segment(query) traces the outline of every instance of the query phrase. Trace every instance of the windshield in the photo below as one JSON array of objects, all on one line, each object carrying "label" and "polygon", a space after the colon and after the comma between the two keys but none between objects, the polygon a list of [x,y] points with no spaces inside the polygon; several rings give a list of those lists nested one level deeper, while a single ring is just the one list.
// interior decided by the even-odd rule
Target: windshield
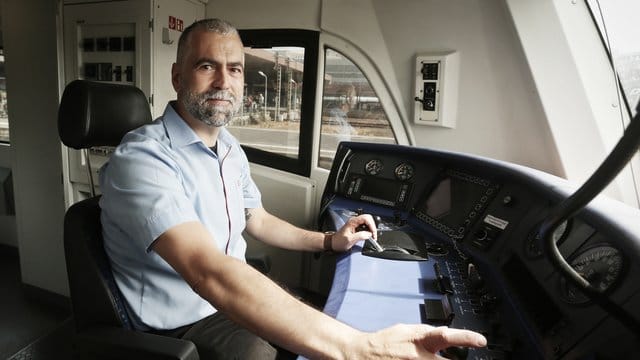
[{"label": "windshield", "polygon": [[628,103],[632,117],[636,112],[636,106],[640,98],[640,27],[638,23],[640,12],[640,0],[586,0],[601,34],[602,39],[609,52],[614,64],[625,98]]}]

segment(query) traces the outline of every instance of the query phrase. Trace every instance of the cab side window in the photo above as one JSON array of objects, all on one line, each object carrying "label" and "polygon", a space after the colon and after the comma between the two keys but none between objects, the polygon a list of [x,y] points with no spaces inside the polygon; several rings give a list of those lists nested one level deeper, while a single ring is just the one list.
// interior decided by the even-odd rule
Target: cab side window
[{"label": "cab side window", "polygon": [[358,66],[338,51],[328,48],[324,52],[324,77],[322,104],[322,119],[320,141],[320,150],[318,160],[318,166],[330,170],[339,141],[347,141],[368,142],[397,144],[397,140],[377,95],[370,83]]},{"label": "cab side window", "polygon": [[[240,34],[245,46],[245,76],[244,103],[240,111],[228,125],[228,130],[239,140],[251,162],[308,177],[311,171],[311,165],[315,160],[318,167],[330,170],[339,141],[353,141],[397,144],[397,139],[377,94],[360,68],[346,56],[337,50],[328,47],[323,50],[324,69],[318,69],[319,33],[314,31],[277,29],[273,30],[241,30]],[[319,70],[323,78],[322,91],[321,129],[318,159],[312,159],[313,135],[316,92]]]},{"label": "cab side window", "polygon": [[300,123],[301,101],[303,95],[301,87],[304,70],[305,49],[301,47],[279,47],[259,48],[245,47],[245,75],[244,104],[228,128],[241,141],[243,145],[289,158],[295,159],[299,158]]},{"label": "cab side window", "polygon": [[277,169],[309,177],[310,172],[315,88],[317,69],[318,33],[313,31],[299,30],[244,30],[239,32],[245,45],[245,76],[244,103],[240,111],[230,123],[228,129],[241,143],[250,161]]}]

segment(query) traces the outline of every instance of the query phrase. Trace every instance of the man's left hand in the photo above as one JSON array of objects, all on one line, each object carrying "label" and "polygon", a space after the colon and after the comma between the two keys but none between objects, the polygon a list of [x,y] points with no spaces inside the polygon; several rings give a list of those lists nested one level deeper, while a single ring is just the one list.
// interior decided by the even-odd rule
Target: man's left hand
[{"label": "man's left hand", "polygon": [[[372,237],[377,241],[377,228],[372,216],[368,214],[363,214],[349,219],[333,236],[332,241],[332,249],[335,251],[346,251],[359,241],[366,240]],[[368,230],[359,230],[358,227],[364,224]]]}]

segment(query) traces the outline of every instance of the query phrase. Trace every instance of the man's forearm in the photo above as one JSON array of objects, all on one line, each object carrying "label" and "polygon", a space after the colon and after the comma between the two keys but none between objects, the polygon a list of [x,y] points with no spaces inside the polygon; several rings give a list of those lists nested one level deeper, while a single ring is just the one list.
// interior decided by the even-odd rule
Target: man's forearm
[{"label": "man's forearm", "polygon": [[247,230],[251,235],[264,242],[270,245],[290,250],[307,251],[320,251],[324,250],[324,234],[319,232],[302,229],[280,219],[272,215],[260,208],[261,209],[247,209]]},{"label": "man's forearm", "polygon": [[193,285],[194,290],[230,318],[258,335],[299,354],[312,358],[344,358],[358,341],[354,341],[364,334],[302,303],[284,291],[270,280],[240,261],[229,257],[217,259],[223,263],[207,271],[198,283]]}]

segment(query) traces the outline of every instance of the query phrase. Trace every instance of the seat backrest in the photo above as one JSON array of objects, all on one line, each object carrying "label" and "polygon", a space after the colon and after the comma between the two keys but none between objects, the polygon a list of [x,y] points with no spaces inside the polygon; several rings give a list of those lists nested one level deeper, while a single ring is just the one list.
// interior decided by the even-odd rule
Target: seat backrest
[{"label": "seat backrest", "polygon": [[72,205],[65,214],[64,227],[64,245],[72,306],[77,329],[81,330],[94,325],[109,325],[133,329],[125,309],[123,300],[112,273],[108,257],[104,251],[100,218],[99,195],[79,202]]},{"label": "seat backrest", "polygon": [[[72,205],[65,214],[64,233],[64,243],[72,306],[78,331],[93,325],[111,325],[132,328],[124,306],[123,300],[112,274],[109,260],[104,250],[100,220],[99,197],[92,197]],[[94,146],[116,146],[127,132],[152,120],[147,98],[141,90],[132,86],[76,80],[67,85],[63,94],[58,114],[58,128],[60,137],[64,144],[75,149],[82,149]]]},{"label": "seat backrest", "polygon": [[77,149],[82,149],[94,146],[117,146],[125,134],[129,131],[147,123],[151,122],[152,118],[147,98],[141,90],[133,86],[80,80],[74,80],[66,86],[60,104],[58,114],[58,129],[60,138],[65,145]]}]

